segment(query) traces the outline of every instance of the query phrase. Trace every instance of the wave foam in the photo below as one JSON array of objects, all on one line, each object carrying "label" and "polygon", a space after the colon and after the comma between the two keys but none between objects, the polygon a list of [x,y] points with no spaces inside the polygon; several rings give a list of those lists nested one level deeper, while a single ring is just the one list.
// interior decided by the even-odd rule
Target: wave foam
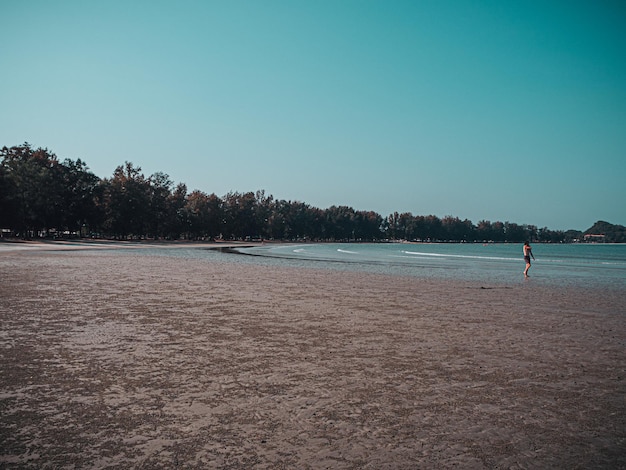
[{"label": "wave foam", "polygon": [[407,251],[403,250],[402,253],[423,257],[439,257],[448,258],[446,257],[455,258],[474,259],[497,260],[514,261],[518,261],[518,258],[502,257],[485,256],[471,255],[447,254],[439,253],[433,253],[417,252]]}]

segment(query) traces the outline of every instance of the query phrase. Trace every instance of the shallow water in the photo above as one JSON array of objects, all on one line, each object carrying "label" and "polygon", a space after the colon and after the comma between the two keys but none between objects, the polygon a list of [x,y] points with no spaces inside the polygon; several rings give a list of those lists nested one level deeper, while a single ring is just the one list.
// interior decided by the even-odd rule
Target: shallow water
[{"label": "shallow water", "polygon": [[626,245],[618,244],[589,245],[577,244],[558,245],[550,244],[534,244],[533,249],[536,260],[532,262],[529,279],[524,279],[523,272],[525,264],[522,258],[522,244],[416,244],[390,243],[386,244],[328,244],[272,245],[237,249],[238,252],[269,260],[282,261],[289,260],[291,264],[324,268],[352,270],[409,276],[461,280],[476,280],[499,283],[538,282],[552,285],[619,288],[626,288]]},{"label": "shallow water", "polygon": [[538,283],[549,286],[606,288],[626,291],[626,244],[533,244],[533,252],[536,258],[529,273],[531,277],[526,280],[522,273],[525,267],[521,244],[464,244],[438,243],[420,244],[398,243],[324,243],[320,244],[269,244],[253,247],[242,247],[227,251],[194,248],[170,250],[162,248],[142,252],[147,253],[241,263],[352,271],[426,278],[484,282],[498,284]]}]

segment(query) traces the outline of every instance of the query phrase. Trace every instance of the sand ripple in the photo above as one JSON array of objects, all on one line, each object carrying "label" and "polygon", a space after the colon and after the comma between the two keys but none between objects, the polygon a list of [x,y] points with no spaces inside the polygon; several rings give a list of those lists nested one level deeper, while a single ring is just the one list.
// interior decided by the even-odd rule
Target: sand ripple
[{"label": "sand ripple", "polygon": [[343,468],[347,469],[458,468],[626,468],[624,293],[544,289],[534,282],[508,288],[312,270],[281,269],[107,252],[21,252],[0,254],[0,411],[0,466],[6,468]]}]

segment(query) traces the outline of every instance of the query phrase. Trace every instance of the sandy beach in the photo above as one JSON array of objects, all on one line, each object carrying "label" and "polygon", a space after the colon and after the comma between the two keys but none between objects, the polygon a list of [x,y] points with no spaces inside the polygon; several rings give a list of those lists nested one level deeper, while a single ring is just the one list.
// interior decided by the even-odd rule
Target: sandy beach
[{"label": "sandy beach", "polygon": [[509,287],[307,269],[275,268],[103,250],[48,251],[34,250],[0,250],[0,467],[44,469],[165,468],[364,469],[460,468],[465,469],[626,468],[626,292],[545,288],[532,281]]}]

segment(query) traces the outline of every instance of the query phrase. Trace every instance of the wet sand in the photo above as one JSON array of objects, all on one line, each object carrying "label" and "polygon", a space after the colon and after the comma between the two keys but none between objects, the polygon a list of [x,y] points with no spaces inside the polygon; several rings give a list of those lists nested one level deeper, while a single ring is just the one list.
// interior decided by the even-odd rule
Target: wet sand
[{"label": "wet sand", "polygon": [[0,468],[220,468],[298,469],[533,468],[626,468],[625,370],[626,366],[626,293],[544,288],[532,279],[510,287],[350,273],[267,267],[143,255],[139,252],[7,250],[0,252]]}]

